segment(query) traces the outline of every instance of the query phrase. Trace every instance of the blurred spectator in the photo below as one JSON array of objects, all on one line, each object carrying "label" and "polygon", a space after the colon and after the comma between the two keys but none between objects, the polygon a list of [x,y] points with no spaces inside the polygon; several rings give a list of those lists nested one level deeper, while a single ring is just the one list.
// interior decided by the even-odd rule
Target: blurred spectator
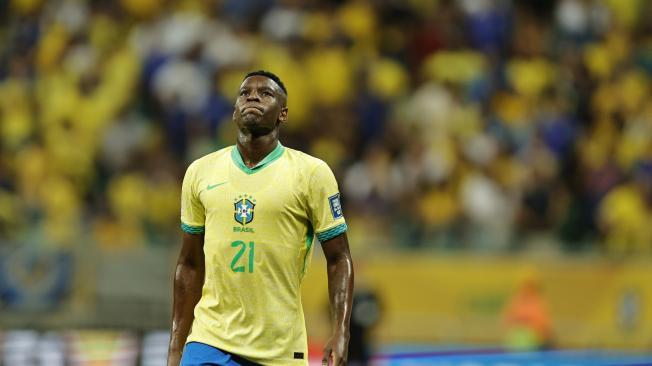
[{"label": "blurred spectator", "polygon": [[612,254],[620,256],[630,253],[649,255],[652,251],[652,229],[649,224],[652,214],[652,163],[646,162],[638,165],[633,173],[633,178],[608,193],[602,202],[599,213],[601,228],[605,236],[606,250]]},{"label": "blurred spectator", "polygon": [[353,297],[351,321],[351,333],[349,345],[348,364],[352,366],[365,366],[369,364],[374,350],[374,346],[371,331],[381,321],[381,307],[380,300],[376,292],[370,289],[357,289]]},{"label": "blurred spectator", "polygon": [[509,299],[504,310],[504,322],[506,329],[506,337],[505,342],[507,347],[512,350],[525,351],[544,350],[552,347],[552,326],[547,304],[541,289],[541,285],[536,275],[529,273],[519,286],[515,294]]}]

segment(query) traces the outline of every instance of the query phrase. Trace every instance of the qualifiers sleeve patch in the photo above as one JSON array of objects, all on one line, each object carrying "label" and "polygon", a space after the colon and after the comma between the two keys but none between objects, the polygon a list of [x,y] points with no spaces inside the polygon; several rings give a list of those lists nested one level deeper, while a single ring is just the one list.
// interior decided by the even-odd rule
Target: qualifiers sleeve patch
[{"label": "qualifiers sleeve patch", "polygon": [[343,217],[343,214],[340,199],[340,194],[338,193],[328,198],[330,207],[330,208],[334,219],[338,219]]}]

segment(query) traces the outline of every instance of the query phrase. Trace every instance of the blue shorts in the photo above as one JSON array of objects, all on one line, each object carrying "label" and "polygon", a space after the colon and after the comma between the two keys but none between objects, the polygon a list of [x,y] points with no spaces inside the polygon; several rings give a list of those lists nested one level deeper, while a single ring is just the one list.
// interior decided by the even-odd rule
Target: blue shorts
[{"label": "blue shorts", "polygon": [[258,364],[247,360],[239,356],[231,354],[214,347],[198,342],[190,342],[185,345],[181,361],[180,366],[257,366]]}]

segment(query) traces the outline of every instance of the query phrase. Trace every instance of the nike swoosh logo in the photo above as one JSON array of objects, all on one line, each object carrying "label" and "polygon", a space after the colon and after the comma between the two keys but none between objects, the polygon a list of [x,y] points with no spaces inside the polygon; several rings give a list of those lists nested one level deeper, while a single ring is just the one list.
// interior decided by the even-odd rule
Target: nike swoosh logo
[{"label": "nike swoosh logo", "polygon": [[227,183],[228,182],[223,182],[219,183],[211,185],[209,184],[206,189],[207,191]]}]

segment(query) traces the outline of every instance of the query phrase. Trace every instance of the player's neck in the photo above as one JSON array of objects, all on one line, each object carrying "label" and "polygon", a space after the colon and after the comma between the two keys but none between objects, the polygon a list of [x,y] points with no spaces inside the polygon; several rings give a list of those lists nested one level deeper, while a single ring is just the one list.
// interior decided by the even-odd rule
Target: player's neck
[{"label": "player's neck", "polygon": [[253,168],[276,148],[278,144],[278,134],[274,132],[266,135],[258,136],[254,136],[250,134],[239,132],[236,145],[239,151],[245,165],[250,168]]}]

